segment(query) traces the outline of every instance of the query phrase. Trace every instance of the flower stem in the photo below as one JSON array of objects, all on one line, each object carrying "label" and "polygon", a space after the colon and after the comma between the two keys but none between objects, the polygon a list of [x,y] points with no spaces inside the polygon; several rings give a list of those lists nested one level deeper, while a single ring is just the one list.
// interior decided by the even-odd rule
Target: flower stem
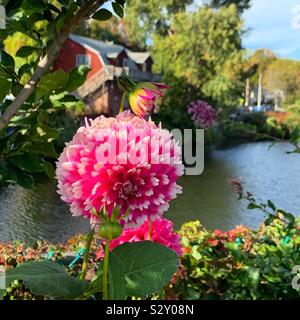
[{"label": "flower stem", "polygon": [[110,240],[106,240],[105,248],[104,253],[103,273],[103,300],[108,300],[108,272],[109,254]]},{"label": "flower stem", "polygon": [[149,223],[149,228],[147,240],[151,240],[152,230],[152,226],[153,228],[152,223],[153,223],[151,219]]},{"label": "flower stem", "polygon": [[84,258],[82,266],[82,271],[80,277],[81,280],[85,280],[88,268],[89,257],[90,253],[91,246],[93,239],[94,235],[94,231],[93,229],[88,233],[87,237],[87,241],[84,256]]},{"label": "flower stem", "polygon": [[122,95],[120,106],[119,114],[120,113],[124,111],[125,101],[127,93],[125,91]]}]

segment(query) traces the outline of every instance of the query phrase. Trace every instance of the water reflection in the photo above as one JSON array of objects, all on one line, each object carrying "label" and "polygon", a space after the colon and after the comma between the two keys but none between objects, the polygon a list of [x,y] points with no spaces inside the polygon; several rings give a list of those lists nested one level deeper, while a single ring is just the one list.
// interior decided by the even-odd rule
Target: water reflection
[{"label": "water reflection", "polygon": [[[174,221],[177,227],[187,220],[200,219],[207,228],[219,228],[225,230],[233,227],[238,224],[244,224],[248,226],[255,227],[263,220],[263,216],[256,211],[249,211],[245,209],[246,203],[236,201],[236,197],[227,182],[230,177],[243,178],[246,183],[246,189],[254,193],[259,200],[264,201],[271,198],[278,206],[295,213],[300,213],[300,155],[287,155],[288,145],[283,143],[276,145],[268,152],[269,143],[262,142],[241,145],[230,149],[214,151],[206,160],[205,172],[200,176],[188,176],[181,179],[180,183],[183,187],[184,193],[172,202],[167,217]],[[34,190],[25,190],[19,187],[12,186],[0,190],[0,241],[5,241],[17,239],[29,242],[39,239],[46,239],[53,242],[65,241],[75,233],[88,231],[88,220],[72,217],[67,206],[61,201],[56,193],[55,183],[38,184]]]},{"label": "water reflection", "polygon": [[270,142],[262,142],[245,144],[224,150],[214,151],[206,162],[204,173],[198,177],[183,177],[181,183],[185,192],[171,204],[170,210],[167,216],[174,219],[177,226],[188,220],[199,219],[207,228],[218,228],[226,230],[240,224],[244,224],[251,227],[257,227],[265,217],[257,210],[250,211],[245,209],[247,204],[243,201],[236,201],[236,197],[227,182],[227,178],[243,178],[246,184],[245,189],[253,193],[258,200],[265,202],[269,199],[273,200],[277,206],[300,215],[300,155],[295,154],[289,155],[285,152],[290,149],[290,145],[283,143],[277,144],[269,150]]}]

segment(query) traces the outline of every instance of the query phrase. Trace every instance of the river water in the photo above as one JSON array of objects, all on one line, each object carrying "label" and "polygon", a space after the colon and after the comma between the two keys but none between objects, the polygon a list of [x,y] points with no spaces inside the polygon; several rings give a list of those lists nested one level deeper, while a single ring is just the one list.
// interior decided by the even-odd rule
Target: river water
[{"label": "river water", "polygon": [[[199,219],[205,227],[227,230],[239,224],[244,224],[250,227],[256,227],[263,221],[264,217],[259,211],[252,211],[246,210],[246,203],[242,201],[236,201],[237,197],[232,191],[227,182],[228,178],[242,178],[245,183],[245,189],[255,195],[258,200],[266,202],[269,198],[279,207],[298,215],[300,214],[300,155],[294,154],[289,155],[285,152],[290,149],[289,145],[284,143],[277,144],[268,150],[270,142],[260,142],[240,145],[222,150],[216,150],[210,153],[206,159],[205,170],[201,176],[184,176],[179,182],[183,187],[184,193],[172,202],[167,217],[173,220],[177,228],[186,221]],[[27,190],[14,186],[0,189],[0,242],[19,239],[30,243],[38,239],[44,239],[54,242],[65,241],[74,234],[87,231],[89,226],[88,221],[84,219],[72,217],[67,207],[60,199],[56,192],[55,184],[47,182],[36,186],[34,190]]]}]

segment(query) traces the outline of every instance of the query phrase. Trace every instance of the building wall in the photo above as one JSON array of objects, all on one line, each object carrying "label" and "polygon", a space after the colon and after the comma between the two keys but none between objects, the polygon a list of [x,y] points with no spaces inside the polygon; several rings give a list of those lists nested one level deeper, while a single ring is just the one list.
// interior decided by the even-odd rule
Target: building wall
[{"label": "building wall", "polygon": [[[153,61],[151,57],[149,57],[145,62],[146,66],[146,70],[144,71],[151,72],[152,72],[152,69]],[[143,71],[143,66],[144,68],[143,64],[137,64],[137,65],[139,69],[139,70]]]},{"label": "building wall", "polygon": [[117,83],[116,81],[109,81],[109,85],[108,83],[109,89],[108,103],[109,105],[110,115],[114,116],[118,114],[120,106],[122,95],[122,93],[120,89],[118,88]]},{"label": "building wall", "polygon": [[87,97],[85,99],[85,103],[90,107],[86,110],[86,114],[91,115],[99,115],[103,114],[109,116],[114,116],[118,114],[120,106],[121,101],[122,93],[118,87],[116,81],[107,81],[104,86],[103,86]]},{"label": "building wall", "polygon": [[108,59],[110,64],[117,67],[121,67],[123,66],[123,62],[124,58],[127,58],[127,56],[125,52],[126,51],[124,51],[120,52],[120,53],[116,59]]},{"label": "building wall", "polygon": [[91,50],[87,49],[75,42],[68,38],[60,51],[58,57],[54,63],[54,70],[59,70],[59,69],[63,70],[67,72],[76,67],[76,56],[79,54],[85,54],[91,56],[91,70],[88,75],[88,78],[92,77],[95,73],[104,68],[101,60],[98,54]]}]

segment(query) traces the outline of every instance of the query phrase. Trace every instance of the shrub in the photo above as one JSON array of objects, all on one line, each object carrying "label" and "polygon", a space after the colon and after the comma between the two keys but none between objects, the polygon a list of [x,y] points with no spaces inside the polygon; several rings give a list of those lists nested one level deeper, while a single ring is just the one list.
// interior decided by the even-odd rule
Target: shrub
[{"label": "shrub", "polygon": [[292,272],[293,267],[300,264],[300,219],[298,218],[294,227],[289,227],[279,218],[274,220],[270,225],[262,224],[258,230],[251,230],[243,226],[239,226],[232,230],[225,232],[218,230],[211,232],[204,228],[199,221],[189,222],[183,225],[179,233],[183,247],[183,254],[181,267],[164,293],[164,298],[191,299],[289,299],[300,299],[300,290],[293,289],[292,281],[295,276]]}]

